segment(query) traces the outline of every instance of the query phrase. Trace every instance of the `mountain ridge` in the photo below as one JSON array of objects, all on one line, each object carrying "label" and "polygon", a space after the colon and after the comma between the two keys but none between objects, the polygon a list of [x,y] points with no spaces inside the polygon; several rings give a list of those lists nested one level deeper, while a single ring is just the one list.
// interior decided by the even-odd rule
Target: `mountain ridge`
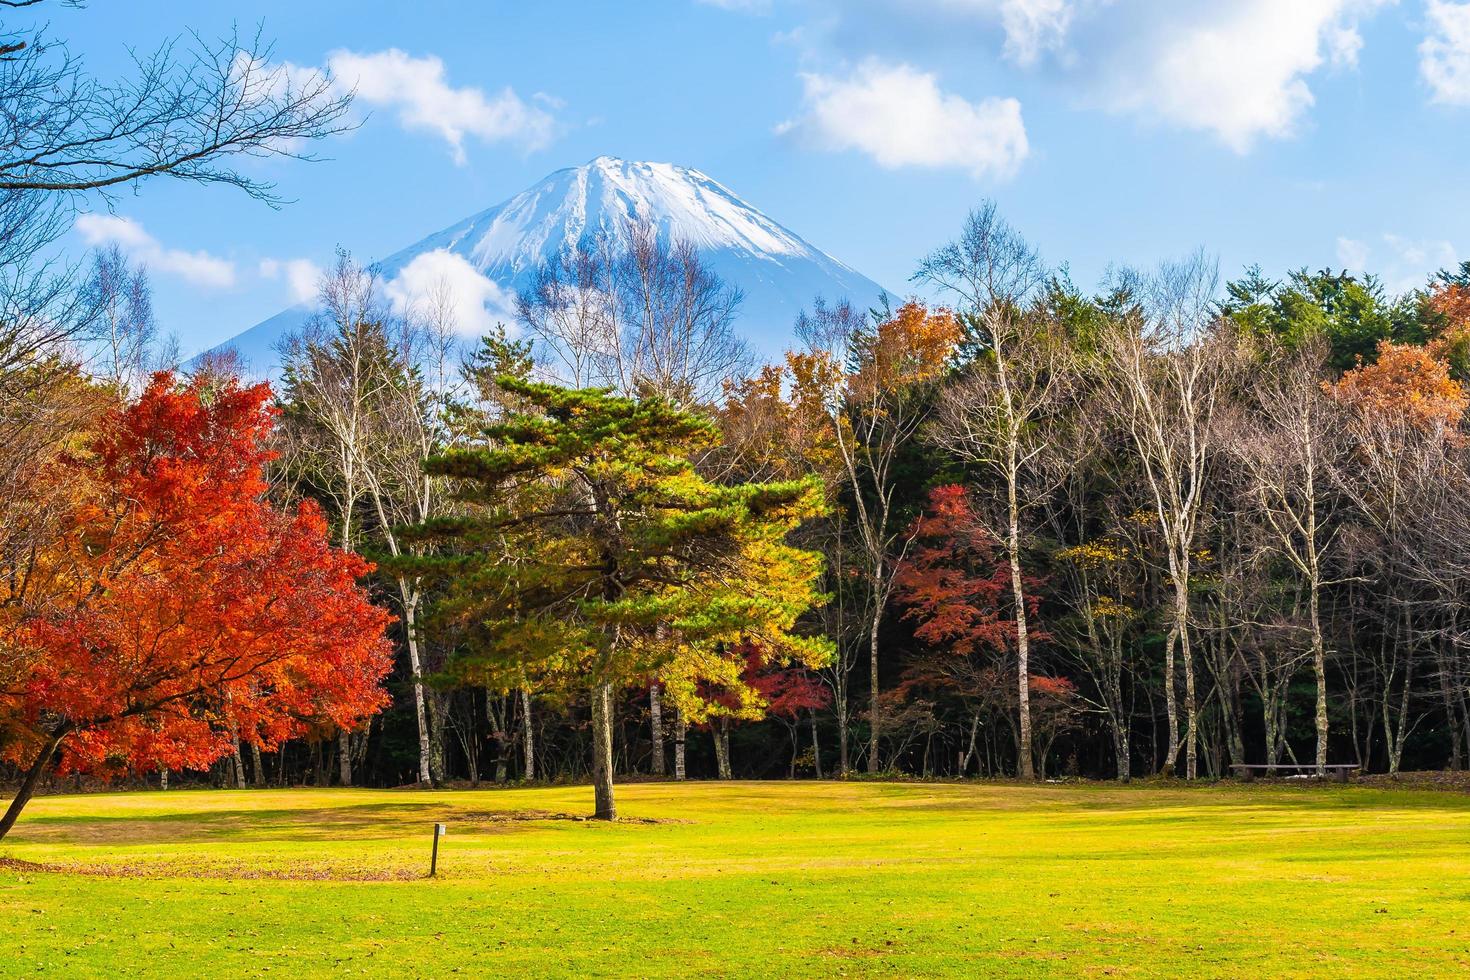
[{"label": "mountain ridge", "polygon": [[[788,344],[796,315],[819,295],[829,300],[847,299],[865,306],[877,300],[884,288],[755,208],[705,172],[675,165],[599,156],[588,163],[555,171],[522,192],[429,235],[371,265],[393,292],[394,282],[407,282],[397,293],[406,296],[422,257],[458,257],[487,281],[480,299],[489,316],[511,319],[514,296],[542,264],[555,259],[561,251],[601,232],[623,241],[630,220],[651,222],[663,240],[680,239],[691,243],[711,270],[745,294],[734,327],[761,353],[774,357]],[[313,305],[304,303],[289,308],[204,353],[236,349],[253,369],[276,370],[275,344],[311,316]]]}]

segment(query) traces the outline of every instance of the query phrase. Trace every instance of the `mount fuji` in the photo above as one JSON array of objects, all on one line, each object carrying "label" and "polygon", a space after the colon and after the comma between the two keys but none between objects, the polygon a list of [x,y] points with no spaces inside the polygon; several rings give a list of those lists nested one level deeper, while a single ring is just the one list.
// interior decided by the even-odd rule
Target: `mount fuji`
[{"label": "mount fuji", "polygon": [[[448,283],[469,315],[459,317],[468,338],[497,319],[513,326],[515,297],[541,266],[592,234],[605,233],[620,241],[631,221],[650,222],[664,240],[683,240],[694,246],[707,267],[744,293],[733,327],[761,354],[774,357],[788,344],[796,315],[817,297],[868,307],[884,293],[883,288],[754,208],[703,172],[666,163],[635,162],[604,156],[577,167],[560,170],[503,203],[469,217],[375,263],[389,299],[402,305],[430,286],[429,278]],[[254,372],[277,374],[277,343],[312,316],[312,305],[299,303],[212,349],[237,351]]]}]

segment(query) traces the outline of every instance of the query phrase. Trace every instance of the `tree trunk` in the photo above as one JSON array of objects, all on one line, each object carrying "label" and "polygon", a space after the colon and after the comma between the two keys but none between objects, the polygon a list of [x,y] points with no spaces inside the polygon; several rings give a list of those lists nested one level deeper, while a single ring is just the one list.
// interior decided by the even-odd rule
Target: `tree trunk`
[{"label": "tree trunk", "polygon": [[818,736],[818,730],[817,715],[815,709],[810,709],[810,721],[812,740],[815,778],[819,780],[823,778],[823,773],[821,763],[820,746]]},{"label": "tree trunk", "polygon": [[839,747],[839,778],[846,779],[851,771],[850,764],[850,748],[848,724],[848,703],[845,691],[839,691],[834,700]]},{"label": "tree trunk", "polygon": [[410,601],[407,582],[400,580],[399,585],[401,595],[405,597],[403,603],[408,656],[411,670],[419,749],[418,781],[421,785],[433,783],[430,767],[431,745],[425,695],[421,674],[421,664],[418,644],[416,620],[416,601]]},{"label": "tree trunk", "polygon": [[1196,693],[1195,675],[1189,627],[1188,592],[1185,580],[1179,580],[1175,586],[1175,616],[1179,638],[1180,658],[1184,668],[1185,680],[1185,727],[1183,735],[1186,763],[1186,778],[1191,781],[1197,778],[1198,709]]},{"label": "tree trunk", "polygon": [[867,767],[868,773],[877,773],[879,769],[879,745],[881,718],[879,696],[879,630],[882,607],[882,602],[875,581],[874,586],[874,611],[869,634],[870,656],[870,739]]},{"label": "tree trunk", "polygon": [[232,740],[232,762],[235,788],[244,790],[247,786],[247,782],[239,738],[235,736]]},{"label": "tree trunk", "polygon": [[312,743],[313,755],[312,772],[315,785],[322,787],[330,785],[330,773],[327,767],[327,753],[324,749],[324,740],[318,739]]},{"label": "tree trunk", "polygon": [[1329,729],[1325,656],[1325,644],[1320,618],[1320,599],[1321,581],[1317,543],[1317,520],[1313,476],[1314,470],[1308,467],[1308,492],[1310,500],[1307,516],[1307,534],[1306,541],[1309,577],[1309,604],[1312,639],[1313,668],[1316,687],[1315,712],[1315,727],[1316,735],[1315,758],[1316,774],[1320,780],[1326,776]]},{"label": "tree trunk", "polygon": [[160,791],[167,791],[169,787],[169,771],[167,767],[160,767]]},{"label": "tree trunk", "polygon": [[258,744],[252,742],[250,745],[252,768],[252,782],[255,787],[265,787],[265,775],[260,748]]},{"label": "tree trunk", "polygon": [[976,757],[976,743],[980,719],[980,715],[977,711],[973,716],[966,750],[960,759],[959,776],[963,778],[967,773],[971,759]]},{"label": "tree trunk", "polygon": [[594,786],[595,804],[594,819],[613,821],[617,818],[614,796],[613,776],[612,689],[609,683],[601,683],[592,688],[591,697],[593,741],[592,776]]},{"label": "tree trunk", "polygon": [[1116,761],[1116,777],[1119,782],[1126,783],[1131,780],[1131,754],[1130,739],[1127,723],[1115,723],[1113,727],[1113,736]]},{"label": "tree trunk", "polygon": [[530,693],[523,687],[520,692],[523,725],[524,779],[532,782],[535,778],[535,757],[533,719]]},{"label": "tree trunk", "polygon": [[0,840],[4,839],[15,823],[19,815],[34,794],[35,790],[66,734],[64,730],[52,735],[43,746],[23,780],[0,822]]},{"label": "tree trunk", "polygon": [[444,783],[445,777],[442,734],[443,729],[440,699],[431,692],[424,691],[428,718],[429,741],[428,745],[429,779],[431,784],[436,786]]},{"label": "tree trunk", "polygon": [[687,723],[682,712],[676,709],[675,715],[674,760],[674,774],[676,780],[681,781],[686,780],[686,755]]},{"label": "tree trunk", "polygon": [[1176,770],[1179,747],[1179,734],[1176,683],[1176,657],[1175,648],[1179,633],[1178,621],[1172,626],[1167,640],[1165,654],[1165,695],[1167,719],[1167,748],[1162,771],[1165,776],[1173,776]]},{"label": "tree trunk", "polygon": [[[499,731],[494,737],[496,751],[494,775],[494,782],[498,785],[506,783],[509,777],[509,769],[510,759],[513,752],[511,732],[507,731]],[[509,714],[508,707],[505,714]]]},{"label": "tree trunk", "polygon": [[729,756],[728,733],[728,720],[720,717],[711,727],[717,764],[718,779],[727,780],[732,779]]},{"label": "tree trunk", "polygon": [[659,684],[650,685],[649,694],[652,749],[652,774],[661,777],[665,775],[664,735],[662,718],[661,689]]},{"label": "tree trunk", "polygon": [[342,786],[351,786],[353,777],[349,736],[348,731],[344,729],[339,731],[338,738],[338,757],[340,781]]},{"label": "tree trunk", "polygon": [[1037,778],[1033,766],[1032,731],[1029,695],[1029,640],[1027,614],[1019,554],[1019,515],[1015,481],[1014,476],[1008,481],[1009,526],[1007,547],[1015,612],[1018,663],[1019,777],[1028,781]]}]

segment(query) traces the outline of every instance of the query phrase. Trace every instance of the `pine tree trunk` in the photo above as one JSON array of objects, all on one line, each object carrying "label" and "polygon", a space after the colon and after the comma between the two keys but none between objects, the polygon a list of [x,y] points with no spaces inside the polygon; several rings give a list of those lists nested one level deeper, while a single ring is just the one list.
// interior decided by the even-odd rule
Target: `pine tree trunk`
[{"label": "pine tree trunk", "polygon": [[33,796],[36,788],[65,736],[64,731],[52,735],[43,746],[16,792],[0,821],[0,840],[3,840],[14,825],[21,812]]},{"label": "pine tree trunk", "polygon": [[535,745],[531,699],[529,692],[523,688],[520,693],[523,723],[524,780],[531,781],[535,780]]},{"label": "pine tree trunk", "polygon": [[728,723],[726,719],[720,717],[712,727],[712,731],[717,764],[718,779],[727,780],[732,779],[729,755],[728,730]]},{"label": "pine tree trunk", "polygon": [[652,774],[661,777],[665,775],[664,736],[663,730],[661,696],[661,689],[659,683],[652,684],[649,691],[652,752]]},{"label": "pine tree trunk", "polygon": [[502,727],[497,727],[494,732],[493,739],[495,746],[495,758],[494,781],[497,785],[507,783],[509,776],[510,759],[513,754],[513,738],[510,728],[510,715],[513,707],[507,702],[504,707],[503,713],[506,724]]},{"label": "pine tree trunk", "polygon": [[617,817],[614,797],[613,776],[612,689],[610,684],[602,683],[594,687],[591,693],[593,744],[592,775],[594,787],[595,803],[594,819],[613,821]]},{"label": "pine tree trunk", "polygon": [[425,697],[428,719],[429,749],[428,758],[430,783],[436,786],[441,785],[445,779],[443,751],[443,728],[439,698],[426,691]]},{"label": "pine tree trunk", "polygon": [[682,712],[676,709],[675,718],[674,759],[674,773],[676,781],[684,781],[686,777],[686,757],[687,723]]}]

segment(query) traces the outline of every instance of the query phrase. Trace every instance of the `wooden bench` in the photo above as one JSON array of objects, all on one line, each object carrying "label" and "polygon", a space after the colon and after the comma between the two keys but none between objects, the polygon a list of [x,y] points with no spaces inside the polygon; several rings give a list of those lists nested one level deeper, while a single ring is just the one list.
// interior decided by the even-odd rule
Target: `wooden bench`
[{"label": "wooden bench", "polygon": [[[1262,772],[1273,775],[1279,772],[1316,774],[1318,768],[1314,763],[1302,764],[1293,764],[1279,763],[1275,765],[1263,765],[1233,764],[1229,767],[1238,773],[1244,782],[1254,781],[1257,773]],[[1336,782],[1346,783],[1351,775],[1361,769],[1357,763],[1349,764],[1329,764],[1322,767]]]}]

